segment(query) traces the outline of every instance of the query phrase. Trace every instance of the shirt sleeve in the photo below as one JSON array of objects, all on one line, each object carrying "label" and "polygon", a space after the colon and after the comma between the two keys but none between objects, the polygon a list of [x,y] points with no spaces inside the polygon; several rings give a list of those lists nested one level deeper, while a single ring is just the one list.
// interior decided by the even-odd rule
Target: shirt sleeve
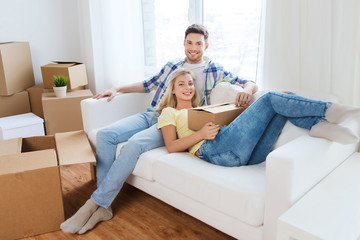
[{"label": "shirt sleeve", "polygon": [[156,89],[156,88],[159,84],[159,80],[162,75],[163,74],[165,70],[165,65],[160,71],[160,72],[149,79],[143,81],[143,83],[145,90],[147,93],[151,91],[152,89]]},{"label": "shirt sleeve", "polygon": [[175,115],[176,111],[174,108],[168,107],[164,109],[163,109],[161,114],[158,118],[158,122],[157,126],[159,130],[160,129],[165,126],[172,125],[176,126]]}]

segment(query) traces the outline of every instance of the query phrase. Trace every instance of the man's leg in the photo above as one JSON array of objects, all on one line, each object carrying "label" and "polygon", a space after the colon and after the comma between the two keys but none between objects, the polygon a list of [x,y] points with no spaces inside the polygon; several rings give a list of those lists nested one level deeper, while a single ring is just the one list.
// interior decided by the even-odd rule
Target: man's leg
[{"label": "man's leg", "polygon": [[[148,123],[151,127],[134,135],[134,136],[129,139],[127,143],[123,145],[118,156],[111,166],[107,174],[102,181],[98,188],[93,194],[91,198],[88,202],[92,202],[96,205],[96,209],[90,204],[86,204],[73,216],[60,225],[64,232],[78,233],[82,234],[95,226],[98,222],[110,219],[112,215],[110,206],[116,196],[122,187],[124,182],[133,170],[140,154],[146,151],[153,149],[157,147],[164,146],[164,142],[162,136],[161,131],[157,129],[157,119],[153,117],[153,112],[148,112],[147,119]],[[94,202],[93,197],[96,199]]]},{"label": "man's leg", "polygon": [[98,186],[99,186],[107,174],[115,159],[116,151],[118,143],[124,142],[126,141],[135,134],[150,127],[151,119],[153,112],[145,112],[127,117],[116,122],[112,124],[107,127],[102,129],[97,133],[96,140],[97,178],[97,182]]},{"label": "man's leg", "polygon": [[164,146],[164,143],[161,131],[158,129],[156,123],[153,126],[136,134],[127,141],[122,147],[118,156],[112,165],[106,176],[95,192],[93,193],[91,197],[94,202],[103,207],[108,208],[111,204],[119,192],[128,176],[131,174],[136,164],[139,157],[142,153],[158,147]]}]

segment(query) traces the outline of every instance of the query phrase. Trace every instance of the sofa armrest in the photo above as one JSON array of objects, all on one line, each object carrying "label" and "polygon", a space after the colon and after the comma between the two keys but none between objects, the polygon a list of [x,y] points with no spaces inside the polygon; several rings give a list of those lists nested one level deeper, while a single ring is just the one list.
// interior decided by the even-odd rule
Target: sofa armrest
[{"label": "sofa armrest", "polygon": [[137,113],[146,111],[146,108],[150,106],[154,93],[127,93],[125,94],[119,94],[115,97],[109,102],[107,102],[107,98],[103,98],[98,100],[90,98],[81,101],[81,108],[84,131],[88,133],[93,130],[101,128],[115,122],[120,119]]},{"label": "sofa armrest", "polygon": [[[309,135],[304,135],[299,137],[288,143],[276,149],[268,155],[266,162],[266,189],[265,208],[264,231],[264,239],[276,239],[277,219],[283,213],[307,192],[338,166],[354,152],[358,150],[358,144],[340,144],[323,139],[310,137]],[[355,132],[358,132],[358,123],[355,121],[349,121],[344,124]]]}]

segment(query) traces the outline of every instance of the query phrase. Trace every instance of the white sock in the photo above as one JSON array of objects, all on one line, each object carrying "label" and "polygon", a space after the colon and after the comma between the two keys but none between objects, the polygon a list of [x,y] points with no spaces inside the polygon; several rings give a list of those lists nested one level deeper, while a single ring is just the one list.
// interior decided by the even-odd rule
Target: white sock
[{"label": "white sock", "polygon": [[310,131],[310,136],[315,137],[323,138],[327,139],[331,141],[338,142],[344,144],[349,144],[356,143],[359,139],[359,137],[349,129],[345,127],[343,127],[337,124],[331,123],[327,121],[323,121],[313,126]]},{"label": "white sock", "polygon": [[339,103],[335,103],[331,104],[327,111],[325,116],[328,121],[332,123],[339,123],[348,118],[356,118],[360,120],[360,107],[348,105],[338,104]]},{"label": "white sock", "polygon": [[84,226],[78,232],[79,234],[83,234],[89,230],[93,229],[96,224],[102,221],[106,221],[111,219],[113,217],[113,213],[111,207],[110,207],[107,209],[103,207],[99,207],[92,215]]},{"label": "white sock", "polygon": [[67,233],[75,233],[79,231],[86,223],[93,213],[97,210],[99,206],[94,202],[90,199],[86,201],[86,202],[73,216],[61,224],[60,226],[63,231]]}]

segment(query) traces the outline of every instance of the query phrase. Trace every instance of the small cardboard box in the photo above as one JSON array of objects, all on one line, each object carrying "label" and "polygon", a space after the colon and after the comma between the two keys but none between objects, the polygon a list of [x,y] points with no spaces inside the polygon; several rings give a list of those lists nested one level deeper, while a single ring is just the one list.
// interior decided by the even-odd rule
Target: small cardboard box
[{"label": "small cardboard box", "polygon": [[53,76],[56,75],[61,75],[66,76],[70,79],[67,84],[67,89],[70,90],[78,88],[78,87],[87,85],[88,83],[85,64],[81,63],[73,62],[56,62],[42,66],[41,67],[42,76],[45,89],[52,89],[54,85],[54,81]]},{"label": "small cardboard box", "polygon": [[81,112],[80,102],[84,99],[92,97],[93,95],[90,90],[86,89],[87,90],[82,90],[67,92],[66,97],[58,98],[60,97],[55,97],[55,93],[43,93],[42,98],[42,104],[44,115],[46,134],[51,135],[55,133],[71,131],[79,130],[83,129],[82,117]]},{"label": "small cardboard box", "polygon": [[33,86],[35,82],[32,61],[29,43],[27,42],[10,42],[6,43],[0,43],[0,95],[4,96],[8,96],[23,91],[27,88]]},{"label": "small cardboard box", "polygon": [[28,93],[27,91],[22,91],[24,92],[17,93],[11,96],[0,96],[0,117],[5,117],[20,114],[26,113],[30,112],[30,105]]},{"label": "small cardboard box", "polygon": [[237,107],[233,104],[229,103],[225,103],[221,104],[218,104],[205,106],[194,108],[188,110],[188,127],[193,130],[198,130],[202,128],[206,123],[211,122],[223,126],[227,125],[235,119],[240,113],[246,109],[246,107]]},{"label": "small cardboard box", "polygon": [[54,136],[45,136],[25,138],[19,138],[0,141],[0,190],[1,194],[0,203],[1,208],[0,215],[0,233],[1,239],[15,239],[28,237],[52,231],[59,230],[61,224],[64,220],[64,213],[60,174],[59,173],[59,166],[73,164],[95,162],[95,158],[85,133],[81,131],[75,132],[61,133]]},{"label": "small cardboard box", "polygon": [[15,138],[22,137],[41,136],[45,136],[44,127],[44,123],[43,119],[39,117],[32,113],[27,113],[6,117],[0,118],[0,140],[10,139]]},{"label": "small cardboard box", "polygon": [[[27,90],[29,97],[30,102],[31,112],[38,116],[42,118],[44,118],[44,116],[42,104],[42,94],[45,93],[49,93],[53,92],[53,89],[45,89],[43,83],[41,83],[27,89]],[[85,88],[85,86],[81,86],[77,88],[68,91],[84,90]]]}]

